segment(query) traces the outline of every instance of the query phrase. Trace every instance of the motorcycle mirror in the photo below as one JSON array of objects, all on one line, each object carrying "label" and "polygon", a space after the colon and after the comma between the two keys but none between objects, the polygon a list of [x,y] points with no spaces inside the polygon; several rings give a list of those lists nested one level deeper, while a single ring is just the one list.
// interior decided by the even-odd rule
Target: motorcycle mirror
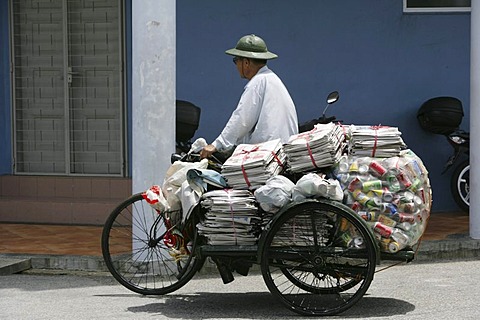
[{"label": "motorcycle mirror", "polygon": [[338,91],[332,91],[327,97],[327,101],[326,99],[327,104],[324,110],[323,109],[322,117],[325,118],[325,115],[328,108],[330,104],[332,104],[339,100],[339,95]]},{"label": "motorcycle mirror", "polygon": [[339,94],[338,91],[335,91],[331,92],[327,97],[327,101],[326,99],[327,104],[332,104],[336,102],[339,98]]}]

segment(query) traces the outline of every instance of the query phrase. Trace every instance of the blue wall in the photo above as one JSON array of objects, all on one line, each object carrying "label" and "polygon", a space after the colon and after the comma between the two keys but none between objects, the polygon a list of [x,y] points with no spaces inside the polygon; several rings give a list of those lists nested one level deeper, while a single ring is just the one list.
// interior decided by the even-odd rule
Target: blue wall
[{"label": "blue wall", "polygon": [[9,47],[9,31],[8,0],[0,0],[0,174],[8,174],[12,172],[11,163],[12,156],[11,151],[11,126],[10,89]]},{"label": "blue wall", "polygon": [[428,169],[433,190],[434,211],[458,210],[449,192],[450,171],[441,177],[440,173],[452,150],[443,137],[427,133],[420,128],[416,119],[416,111],[424,101],[434,96],[449,95],[457,97],[463,101],[465,113],[462,128],[469,130],[469,78],[470,14],[402,14],[402,1],[362,0],[305,0],[300,2],[288,0],[251,0],[233,1],[211,0],[207,1],[183,0],[177,2],[177,98],[191,101],[202,108],[201,123],[197,135],[212,141],[222,129],[235,106],[245,84],[239,77],[230,57],[224,54],[225,50],[235,46],[237,40],[245,34],[254,33],[264,38],[270,50],[278,54],[280,58],[268,64],[285,82],[296,104],[300,122],[319,116],[324,107],[324,100],[329,91],[338,90],[342,98],[328,111],[349,124],[378,124],[396,126],[402,131],[404,141],[422,158]]}]

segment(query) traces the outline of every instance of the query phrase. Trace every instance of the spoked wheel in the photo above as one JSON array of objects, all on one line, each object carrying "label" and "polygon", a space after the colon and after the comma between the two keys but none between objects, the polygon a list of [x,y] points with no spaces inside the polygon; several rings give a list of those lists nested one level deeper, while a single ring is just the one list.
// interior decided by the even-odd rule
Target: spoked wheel
[{"label": "spoked wheel", "polygon": [[470,190],[469,189],[469,168],[470,170],[469,160],[466,160],[459,165],[455,170],[452,176],[451,181],[451,188],[452,194],[456,203],[463,211],[468,213],[469,211]]},{"label": "spoked wheel", "polygon": [[160,215],[143,199],[142,194],[138,193],[127,199],[116,208],[112,212],[105,224],[102,235],[102,251],[105,263],[111,273],[117,281],[127,288],[135,292],[146,295],[160,295],[172,292],[186,284],[203,265],[204,259],[195,255],[200,239],[195,228],[198,218],[197,214],[192,213],[190,220],[183,228],[177,227],[171,222],[176,218]]},{"label": "spoked wheel", "polygon": [[284,212],[273,222],[265,237],[262,249],[261,268],[264,280],[271,293],[276,296],[290,309],[302,315],[332,315],[340,313],[351,307],[364,295],[373,279],[376,263],[376,243],[373,235],[364,222],[351,211],[343,206],[329,202],[307,202],[295,206]]}]

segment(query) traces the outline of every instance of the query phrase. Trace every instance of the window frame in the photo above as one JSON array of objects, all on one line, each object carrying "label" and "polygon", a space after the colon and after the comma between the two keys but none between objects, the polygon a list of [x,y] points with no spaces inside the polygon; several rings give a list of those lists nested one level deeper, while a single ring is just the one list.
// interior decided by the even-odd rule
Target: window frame
[{"label": "window frame", "polygon": [[403,0],[403,12],[406,13],[467,13],[471,12],[471,6],[465,7],[441,7],[443,6],[435,7],[408,7],[408,0]]}]

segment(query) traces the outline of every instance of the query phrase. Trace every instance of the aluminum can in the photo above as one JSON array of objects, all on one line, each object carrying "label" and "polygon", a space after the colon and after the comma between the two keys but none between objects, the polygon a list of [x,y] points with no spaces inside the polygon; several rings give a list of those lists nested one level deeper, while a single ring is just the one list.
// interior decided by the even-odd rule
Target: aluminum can
[{"label": "aluminum can", "polygon": [[412,183],[406,174],[402,173],[404,172],[399,172],[396,176],[396,177],[401,184],[406,188],[409,188],[412,184]]},{"label": "aluminum can", "polygon": [[387,171],[380,163],[374,160],[372,160],[369,165],[369,168],[376,174],[380,176],[383,176]]},{"label": "aluminum can", "polygon": [[393,199],[393,194],[389,190],[385,188],[382,196],[383,201],[390,203]]},{"label": "aluminum can", "polygon": [[379,208],[381,204],[381,200],[377,197],[367,197],[370,198],[366,201],[365,205],[369,208]]},{"label": "aluminum can", "polygon": [[354,247],[359,248],[363,247],[364,245],[364,239],[362,237],[358,236],[356,237],[354,237],[353,241]]},{"label": "aluminum can", "polygon": [[420,197],[416,195],[414,195],[413,200],[414,204],[417,206],[421,206],[423,203],[424,205],[424,203],[421,197]]},{"label": "aluminum can", "polygon": [[385,226],[390,227],[395,227],[397,223],[395,220],[383,214],[380,214],[378,217],[378,222],[379,222]]},{"label": "aluminum can", "polygon": [[380,206],[380,210],[383,214],[384,213],[391,215],[395,215],[397,213],[397,209],[395,205],[391,203],[382,203]]},{"label": "aluminum can", "polygon": [[366,221],[376,221],[377,217],[377,213],[372,211],[360,211],[362,212],[358,212],[358,213],[361,217],[362,218]]},{"label": "aluminum can", "polygon": [[408,188],[414,192],[415,192],[421,188],[422,184],[422,180],[418,178],[415,178],[412,183],[410,187]]},{"label": "aluminum can", "polygon": [[400,198],[399,199],[400,203],[408,203],[413,202],[414,198],[414,194],[408,191],[403,192],[405,193],[400,194]]},{"label": "aluminum can", "polygon": [[366,192],[370,190],[381,190],[383,185],[381,180],[369,180],[371,181],[367,181],[363,182],[362,186],[363,190],[364,191]]},{"label": "aluminum can", "polygon": [[403,249],[409,242],[410,240],[410,238],[404,231],[399,229],[394,229],[396,230],[392,233],[391,238],[399,244],[400,244]]},{"label": "aluminum can", "polygon": [[411,224],[415,222],[415,215],[407,213],[405,213],[399,212],[395,214],[393,218],[397,221],[401,223],[406,222]]},{"label": "aluminum can", "polygon": [[400,184],[396,176],[397,175],[390,174],[392,175],[388,175],[386,179],[387,181],[388,186],[388,190],[395,192],[399,191],[401,188]]},{"label": "aluminum can", "polygon": [[375,231],[383,237],[385,238],[389,238],[391,235],[393,231],[392,228],[385,225],[379,222],[376,222],[374,225],[374,231]]},{"label": "aluminum can", "polygon": [[367,194],[367,196],[372,197],[376,196],[382,199],[382,201],[389,203],[392,202],[393,198],[393,195],[386,187],[382,189],[376,189],[370,190]]},{"label": "aluminum can", "polygon": [[388,244],[388,252],[393,253],[395,253],[399,251],[400,249],[400,245],[395,241],[390,241]]},{"label": "aluminum can", "polygon": [[341,237],[341,238],[344,242],[347,247],[350,247],[353,241],[353,239],[349,233],[347,232],[343,232],[345,233],[342,233],[340,237]]},{"label": "aluminum can", "polygon": [[352,194],[354,198],[355,199],[360,203],[365,206],[370,198],[363,193],[362,191],[357,189],[358,190],[354,190]]},{"label": "aluminum can", "polygon": [[416,207],[414,203],[410,202],[405,202],[407,203],[401,203],[399,207],[400,211],[401,211],[408,214],[413,213],[416,211]]},{"label": "aluminum can", "polygon": [[419,165],[415,159],[412,159],[406,163],[406,166],[409,171],[416,177],[420,177],[422,174],[423,173],[422,170]]},{"label": "aluminum can", "polygon": [[394,253],[398,252],[400,249],[400,245],[394,241],[393,241],[389,239],[381,239],[380,244],[381,250],[385,252]]},{"label": "aluminum can", "polygon": [[354,177],[356,178],[352,179],[348,185],[347,189],[352,192],[361,187],[361,181],[358,177]]},{"label": "aluminum can", "polygon": [[351,209],[358,212],[362,207],[362,205],[357,201],[356,201],[351,205]]}]

